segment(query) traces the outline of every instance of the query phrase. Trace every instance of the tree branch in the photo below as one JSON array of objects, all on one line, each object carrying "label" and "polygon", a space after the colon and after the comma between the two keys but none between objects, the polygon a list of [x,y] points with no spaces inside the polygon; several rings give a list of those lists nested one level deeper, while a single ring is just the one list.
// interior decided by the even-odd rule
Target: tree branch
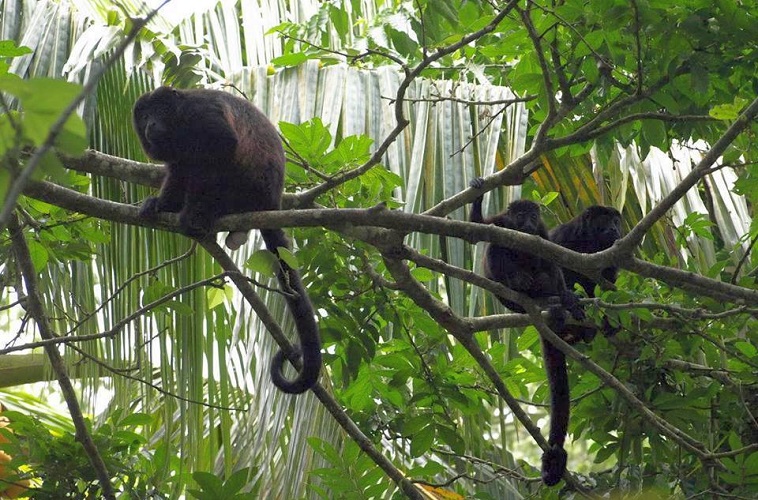
[{"label": "tree branch", "polygon": [[[60,354],[55,346],[47,345],[45,350],[60,386],[62,394],[67,405],[76,431],[76,438],[82,446],[92,466],[100,484],[104,498],[115,500],[115,495],[108,470],[93,440],[78,401],[75,390],[68,375],[66,366]],[[11,213],[8,222],[8,228],[11,234],[12,246],[16,261],[24,280],[26,291],[26,307],[37,325],[40,336],[47,340],[55,338],[40,298],[37,282],[37,272],[34,268],[29,249],[17,218]]]},{"label": "tree branch", "polygon": [[[539,237],[499,227],[389,210],[365,209],[321,209],[257,212],[227,216],[219,220],[214,229],[218,231],[244,231],[254,228],[305,227],[323,227],[339,231],[353,230],[358,227],[372,227],[398,230],[403,233],[417,232],[456,237],[471,242],[486,241],[534,254],[597,279],[601,270],[613,265],[651,277],[676,287],[721,300],[741,301],[747,304],[758,304],[758,291],[726,283],[694,274],[652,264],[628,257],[624,238],[611,248],[594,254],[582,254],[567,249]],[[177,214],[162,214],[150,221],[139,218],[137,207],[94,198],[51,183],[32,181],[24,192],[29,196],[68,209],[112,221],[179,232]]]},{"label": "tree branch", "polygon": [[[371,441],[350,418],[342,408],[339,402],[318,382],[311,390],[335,420],[356,443],[399,487],[410,499],[425,500],[425,496],[421,492],[391,461],[375,448]],[[201,242],[202,246],[230,277],[235,285],[290,361],[295,366],[299,366],[299,358],[279,325],[241,271],[227,254],[215,241],[207,240]]]},{"label": "tree branch", "polygon": [[628,234],[617,243],[619,247],[628,249],[639,245],[645,235],[655,223],[667,213],[679,199],[683,197],[701,178],[726,150],[729,145],[753,122],[758,114],[758,98],[756,98],[743,112],[703,157],[696,167],[665,197],[648,213],[642,219]]},{"label": "tree branch", "polygon": [[414,68],[406,73],[405,77],[400,84],[395,95],[395,118],[397,123],[394,129],[390,132],[365,164],[350,171],[341,173],[329,181],[321,184],[303,193],[300,198],[304,203],[309,205],[320,195],[342,184],[363,174],[378,164],[382,157],[409,123],[404,114],[403,109],[406,91],[414,80],[420,76],[423,71],[436,61],[483,37],[495,30],[500,23],[517,4],[519,0],[510,0],[493,18],[487,25],[475,32],[464,36],[457,42],[439,49],[432,54],[427,56]]}]

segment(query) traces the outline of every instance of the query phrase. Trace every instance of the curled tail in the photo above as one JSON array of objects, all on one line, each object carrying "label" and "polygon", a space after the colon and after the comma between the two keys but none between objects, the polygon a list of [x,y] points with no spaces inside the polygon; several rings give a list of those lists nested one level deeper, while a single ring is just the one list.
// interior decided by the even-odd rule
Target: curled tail
[{"label": "curled tail", "polygon": [[[298,271],[289,267],[285,262],[280,259],[280,267],[277,273],[277,277],[283,290],[291,293],[286,296],[287,303],[296,325],[300,344],[298,348],[301,357],[302,365],[297,377],[292,381],[285,378],[282,371],[286,357],[281,349],[272,360],[271,371],[272,381],[277,388],[286,393],[295,394],[303,393],[315,385],[318,379],[322,363],[320,338],[313,308],[307,293],[301,281]],[[268,250],[278,256],[278,247],[284,247],[289,248],[289,243],[282,229],[271,229],[260,231]]]},{"label": "curled tail", "polygon": [[567,454],[563,447],[567,433],[570,408],[570,396],[566,361],[565,355],[544,338],[542,342],[543,357],[549,385],[551,398],[550,411],[550,429],[548,441],[549,449],[542,455],[542,481],[548,486],[553,486],[559,482],[566,470]]}]

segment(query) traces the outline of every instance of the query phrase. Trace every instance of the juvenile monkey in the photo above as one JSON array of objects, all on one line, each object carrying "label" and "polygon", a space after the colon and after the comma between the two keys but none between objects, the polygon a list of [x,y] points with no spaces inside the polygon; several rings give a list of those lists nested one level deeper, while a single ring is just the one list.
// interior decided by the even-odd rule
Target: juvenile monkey
[{"label": "juvenile monkey", "polygon": [[[256,211],[279,210],[283,193],[285,157],[281,141],[274,126],[263,113],[245,99],[218,90],[204,89],[180,90],[165,86],[141,96],[133,107],[133,123],[144,150],[151,159],[164,162],[167,172],[158,196],[147,198],[141,208],[140,217],[150,218],[161,212],[179,213],[179,225],[184,234],[201,239],[211,235],[216,220],[225,215]],[[303,393],[317,382],[321,365],[321,345],[313,308],[298,272],[279,259],[278,279],[283,289],[288,292],[286,299],[295,321],[299,337],[302,368],[294,380],[288,380],[281,374],[285,358],[281,350],[274,358],[271,369],[272,382],[281,390],[288,393]],[[261,233],[268,250],[278,256],[278,247],[289,248],[289,241],[282,229],[262,229]],[[235,250],[245,241],[244,233],[229,233],[226,245]]]}]

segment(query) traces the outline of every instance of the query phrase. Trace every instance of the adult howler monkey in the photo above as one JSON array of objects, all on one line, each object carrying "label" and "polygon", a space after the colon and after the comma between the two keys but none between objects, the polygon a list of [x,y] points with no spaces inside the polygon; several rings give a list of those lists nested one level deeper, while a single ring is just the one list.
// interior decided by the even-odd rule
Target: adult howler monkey
[{"label": "adult howler monkey", "polygon": [[[621,236],[621,215],[615,208],[604,206],[591,206],[584,210],[581,214],[570,221],[556,227],[549,232],[549,239],[555,243],[572,250],[582,253],[595,253],[611,247]],[[595,297],[595,287],[597,283],[586,276],[569,269],[563,268],[566,285],[572,291],[576,282],[583,287],[590,298]],[[567,341],[573,343],[580,340],[591,341],[596,332],[595,328],[573,325],[567,325],[564,330],[564,335]],[[613,283],[617,279],[618,269],[614,266],[602,269],[601,274],[603,278]],[[612,333],[613,329],[605,318],[604,327],[606,334]]]},{"label": "adult howler monkey", "polygon": [[[559,297],[562,305],[577,320],[583,320],[585,315],[575,294],[566,287],[563,274],[559,266],[538,256],[489,243],[486,248],[484,259],[484,275],[491,280],[499,282],[511,289],[536,299]],[[567,455],[563,447],[567,433],[570,407],[568,376],[565,355],[550,343],[541,337],[542,352],[550,390],[551,402],[550,429],[548,441],[549,449],[542,455],[542,480],[548,487],[557,484],[565,472]],[[499,226],[539,236],[546,239],[548,235],[536,203],[526,200],[513,201],[505,212],[486,219],[482,215],[482,195],[474,201],[470,221]],[[559,336],[564,326],[563,310],[552,307],[550,311],[549,325]],[[524,308],[508,300],[500,299],[504,306],[515,312],[524,313]],[[482,179],[476,179],[471,182],[472,187],[481,189]]]},{"label": "adult howler monkey", "polygon": [[[265,115],[248,101],[221,91],[208,89],[179,90],[168,87],[162,87],[141,96],[133,107],[133,124],[145,151],[151,159],[165,162],[167,172],[158,197],[148,197],[141,207],[140,216],[148,219],[160,212],[178,212],[180,229],[189,236],[201,239],[209,235],[217,219],[225,215],[253,211],[279,210],[283,193],[285,157],[281,141],[275,128]],[[277,275],[282,288],[287,292],[286,299],[295,321],[299,337],[302,368],[294,380],[287,380],[282,373],[285,357],[281,351],[274,357],[271,368],[272,381],[282,391],[295,394],[305,392],[316,383],[321,368],[321,345],[313,308],[298,272],[280,259]],[[268,250],[278,255],[278,247],[289,248],[289,242],[282,229],[262,229],[261,233]],[[229,233],[226,245],[235,250],[241,243],[239,233]]]}]

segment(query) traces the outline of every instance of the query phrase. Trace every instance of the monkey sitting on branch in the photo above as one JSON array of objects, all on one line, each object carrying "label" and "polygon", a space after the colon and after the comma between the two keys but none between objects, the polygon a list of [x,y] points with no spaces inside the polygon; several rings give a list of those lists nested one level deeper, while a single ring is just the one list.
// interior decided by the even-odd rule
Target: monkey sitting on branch
[{"label": "monkey sitting on branch", "polygon": [[[158,196],[146,199],[141,208],[140,216],[148,220],[160,212],[178,213],[180,229],[188,236],[201,239],[211,236],[215,222],[224,215],[280,209],[284,183],[285,155],[277,130],[265,115],[247,100],[219,90],[203,89],[184,90],[162,87],[141,96],[133,107],[133,124],[146,154],[152,159],[165,162],[167,172]],[[280,350],[274,358],[271,369],[272,382],[282,391],[295,394],[305,392],[317,382],[321,366],[321,344],[313,308],[298,272],[279,258],[277,277],[283,289],[299,335],[302,367],[295,380],[287,380],[282,373],[285,356]],[[280,247],[289,248],[289,241],[282,229],[262,229],[261,233],[268,250],[278,257]],[[232,233],[226,239],[227,246],[234,251],[247,239],[245,233]]]}]

